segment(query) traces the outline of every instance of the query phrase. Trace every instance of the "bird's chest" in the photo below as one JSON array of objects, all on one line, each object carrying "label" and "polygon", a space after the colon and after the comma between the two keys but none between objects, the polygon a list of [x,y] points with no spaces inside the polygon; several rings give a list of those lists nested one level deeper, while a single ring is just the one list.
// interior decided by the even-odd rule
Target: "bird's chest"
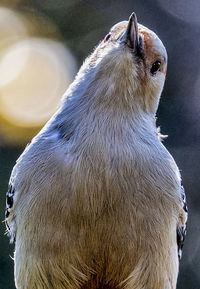
[{"label": "bird's chest", "polygon": [[136,182],[138,179],[138,183],[140,187],[148,191],[151,189],[153,194],[153,191],[161,191],[162,193],[167,192],[172,193],[177,190],[180,184],[180,176],[178,168],[174,160],[168,151],[163,146],[158,144],[153,146],[149,145],[141,145],[137,147],[139,148],[136,152],[135,156],[132,160],[132,172],[135,176]]},{"label": "bird's chest", "polygon": [[76,183],[79,186],[78,191],[84,191],[84,202],[90,201],[90,204],[94,204],[98,207],[108,204],[116,204],[120,205],[123,201],[125,202],[129,201],[134,203],[137,199],[146,197],[152,201],[166,196],[170,196],[175,199],[179,196],[180,182],[180,177],[178,169],[174,160],[170,154],[162,144],[140,143],[121,143],[113,144],[108,147],[101,150],[94,148],[87,148],[81,158],[78,168],[77,174],[75,175]]}]

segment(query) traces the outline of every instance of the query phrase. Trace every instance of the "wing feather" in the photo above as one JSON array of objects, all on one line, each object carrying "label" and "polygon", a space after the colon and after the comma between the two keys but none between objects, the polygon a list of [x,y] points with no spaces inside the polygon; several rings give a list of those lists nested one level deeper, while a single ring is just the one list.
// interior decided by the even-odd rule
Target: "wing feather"
[{"label": "wing feather", "polygon": [[185,212],[186,218],[186,222],[185,220],[184,225],[179,225],[177,228],[177,238],[178,254],[179,260],[181,259],[182,255],[182,251],[186,234],[187,230],[186,229],[186,225],[187,221],[188,211],[186,199],[185,191],[182,185],[182,190],[181,194],[183,205],[183,209]]}]

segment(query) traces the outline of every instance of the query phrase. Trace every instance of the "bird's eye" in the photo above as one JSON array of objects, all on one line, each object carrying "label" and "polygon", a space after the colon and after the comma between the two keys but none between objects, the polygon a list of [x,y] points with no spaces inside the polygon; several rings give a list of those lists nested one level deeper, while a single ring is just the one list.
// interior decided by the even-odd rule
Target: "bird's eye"
[{"label": "bird's eye", "polygon": [[157,62],[154,62],[152,66],[150,71],[152,75],[153,74],[154,75],[159,69],[161,65],[161,62],[159,61],[155,61]]},{"label": "bird's eye", "polygon": [[110,33],[106,35],[104,39],[104,42],[106,42],[110,39],[111,35],[111,33]]}]

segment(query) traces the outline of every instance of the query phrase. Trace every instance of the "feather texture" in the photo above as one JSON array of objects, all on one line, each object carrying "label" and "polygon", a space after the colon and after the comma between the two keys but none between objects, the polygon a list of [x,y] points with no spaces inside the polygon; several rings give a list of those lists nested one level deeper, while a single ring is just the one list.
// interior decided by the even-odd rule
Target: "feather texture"
[{"label": "feather texture", "polygon": [[[138,29],[143,46],[143,55],[139,58],[122,40],[128,22],[123,22],[113,26],[109,40],[101,43],[84,63],[74,81],[65,94],[60,108],[25,150],[18,160],[12,172],[7,197],[6,221],[12,240],[15,236],[15,281],[17,289],[65,289],[112,289],[116,288],[137,289],[175,289],[178,272],[178,255],[177,246],[182,247],[181,228],[185,226],[186,216],[183,207],[181,180],[179,171],[173,158],[162,144],[155,125],[155,115],[165,78],[167,57],[165,47],[154,33],[138,23]],[[158,57],[161,65],[157,73],[151,74],[151,67]],[[177,240],[176,229],[179,235]]]}]

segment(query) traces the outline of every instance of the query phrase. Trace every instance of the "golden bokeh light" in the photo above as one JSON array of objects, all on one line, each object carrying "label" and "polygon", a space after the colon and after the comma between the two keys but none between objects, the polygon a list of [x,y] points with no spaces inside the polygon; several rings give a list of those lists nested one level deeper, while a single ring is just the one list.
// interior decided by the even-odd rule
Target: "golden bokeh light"
[{"label": "golden bokeh light", "polygon": [[[62,95],[72,81],[77,69],[76,62],[70,51],[60,42],[43,36],[38,33],[38,37],[33,37],[29,31],[36,31],[36,27],[30,28],[37,21],[28,22],[28,19],[24,20],[22,15],[5,8],[0,8],[0,15],[4,15],[5,24],[0,17],[0,76],[0,135],[4,142],[12,144],[23,144],[30,140],[34,135],[45,123],[57,109]],[[3,29],[6,22],[11,26]]]},{"label": "golden bokeh light", "polygon": [[3,63],[3,68],[0,72],[3,76],[0,82],[0,112],[3,117],[16,125],[29,127],[40,126],[46,122],[56,110],[61,96],[72,80],[75,72],[75,62],[69,51],[60,43],[48,39],[30,38],[19,42],[10,48],[2,61]]},{"label": "golden bokeh light", "polygon": [[24,22],[24,19],[22,15],[14,11],[4,7],[0,7],[0,57],[8,47],[8,46],[25,37],[27,37],[28,33],[27,28]]}]

